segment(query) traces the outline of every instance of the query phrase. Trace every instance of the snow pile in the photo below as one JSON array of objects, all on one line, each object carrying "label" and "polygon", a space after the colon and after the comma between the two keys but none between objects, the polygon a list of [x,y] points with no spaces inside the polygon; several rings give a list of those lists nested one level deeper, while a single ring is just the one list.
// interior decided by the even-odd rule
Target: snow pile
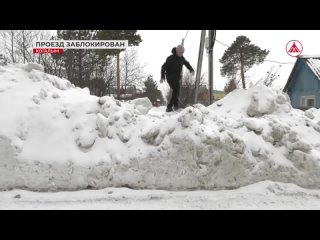
[{"label": "snow pile", "polygon": [[30,71],[35,70],[42,71],[43,73],[44,69],[43,66],[39,64],[35,63],[28,63],[24,65],[23,64],[23,69],[27,71],[28,72],[32,72]]},{"label": "snow pile", "polygon": [[68,81],[45,73],[37,66],[29,65],[10,65],[0,69],[0,189],[21,188],[36,190],[72,190],[89,188],[122,187],[160,189],[224,189],[235,188],[264,180],[295,183],[303,187],[320,188],[320,110],[312,109],[305,112],[291,108],[288,96],[279,90],[258,86],[248,90],[236,90],[211,106],[205,107],[199,104],[184,109],[177,113],[164,113],[165,108],[152,108],[152,104],[147,98],[124,102],[117,101],[112,97],[107,96],[100,98],[89,95],[88,89],[77,88]]}]

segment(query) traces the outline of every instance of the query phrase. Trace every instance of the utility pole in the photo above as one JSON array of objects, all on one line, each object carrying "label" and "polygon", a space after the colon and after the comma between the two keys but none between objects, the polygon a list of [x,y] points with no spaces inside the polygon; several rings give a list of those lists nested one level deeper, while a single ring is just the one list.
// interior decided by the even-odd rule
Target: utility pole
[{"label": "utility pole", "polygon": [[209,30],[209,46],[208,51],[209,49],[208,64],[208,71],[209,77],[208,75],[209,83],[209,100],[210,106],[213,102],[213,96],[212,98],[213,92],[213,30]]},{"label": "utility pole", "polygon": [[119,62],[120,54],[120,50],[118,50],[117,53],[117,99],[120,100],[120,69]]},{"label": "utility pole", "polygon": [[[180,83],[180,90],[182,87],[182,83],[183,73],[183,69],[182,67],[181,76],[181,77],[179,81]],[[184,39],[182,39],[181,45],[184,46]]]},{"label": "utility pole", "polygon": [[201,74],[202,63],[203,57],[204,48],[205,42],[206,30],[202,30],[201,32],[201,36],[200,43],[199,52],[197,68],[196,77],[195,90],[195,94],[194,103],[196,104],[198,100],[198,91],[199,85]]}]

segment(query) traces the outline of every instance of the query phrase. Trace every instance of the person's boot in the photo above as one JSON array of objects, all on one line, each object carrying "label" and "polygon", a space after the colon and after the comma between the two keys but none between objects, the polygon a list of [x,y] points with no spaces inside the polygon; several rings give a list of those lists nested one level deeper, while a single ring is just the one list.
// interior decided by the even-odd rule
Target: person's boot
[{"label": "person's boot", "polygon": [[172,112],[173,111],[172,106],[168,105],[166,111],[167,112]]}]

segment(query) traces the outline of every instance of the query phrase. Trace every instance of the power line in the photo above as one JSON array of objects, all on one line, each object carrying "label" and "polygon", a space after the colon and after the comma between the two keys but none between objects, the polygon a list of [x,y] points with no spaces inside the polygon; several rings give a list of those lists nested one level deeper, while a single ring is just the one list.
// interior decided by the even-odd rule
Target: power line
[{"label": "power line", "polygon": [[[280,64],[294,64],[294,62],[280,62],[273,60],[265,60],[265,62],[274,62]],[[216,39],[217,42],[227,47],[231,47],[227,45],[228,44],[223,43],[220,41]]]},{"label": "power line", "polygon": [[185,40],[188,34],[189,30],[188,29],[185,36],[184,39]]},{"label": "power line", "polygon": [[280,62],[272,60],[265,60],[265,62],[274,62],[280,64],[294,64],[294,62]]},{"label": "power line", "polygon": [[217,42],[227,47],[231,47],[223,43],[216,39]]}]

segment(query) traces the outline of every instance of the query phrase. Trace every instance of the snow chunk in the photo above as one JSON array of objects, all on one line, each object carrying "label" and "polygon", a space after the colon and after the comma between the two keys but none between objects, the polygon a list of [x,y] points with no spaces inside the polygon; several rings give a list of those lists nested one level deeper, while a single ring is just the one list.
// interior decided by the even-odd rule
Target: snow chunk
[{"label": "snow chunk", "polygon": [[103,116],[107,118],[117,112],[121,110],[121,108],[114,98],[112,97],[105,96],[105,97],[99,99],[98,102],[101,106],[102,104],[100,112]]},{"label": "snow chunk", "polygon": [[79,136],[76,140],[77,145],[84,151],[88,151],[94,144],[97,138],[97,136],[95,132],[93,131],[85,133],[84,133]]},{"label": "snow chunk", "polygon": [[38,95],[40,99],[44,100],[47,96],[48,95],[46,90],[42,88],[41,90],[40,88],[40,91]]},{"label": "snow chunk", "polygon": [[318,110],[315,108],[311,108],[307,110],[306,110],[304,114],[306,114],[304,115],[310,119],[314,119],[315,117],[313,113]]},{"label": "snow chunk", "polygon": [[265,114],[269,114],[273,113],[276,109],[276,103],[275,101],[276,97],[274,93],[270,90],[268,89],[262,93],[260,92],[254,92],[254,93],[251,97],[251,101],[249,106],[247,110],[247,114],[252,117],[257,116],[261,116]]},{"label": "snow chunk", "polygon": [[60,98],[60,95],[56,93],[52,93],[51,97],[54,99],[56,99]]},{"label": "snow chunk", "polygon": [[247,118],[245,119],[244,120],[244,124],[248,129],[256,132],[257,133],[261,133],[263,129],[264,123],[260,122],[262,121],[258,119],[253,119]]},{"label": "snow chunk", "polygon": [[146,97],[144,98],[140,98],[132,100],[131,103],[133,103],[136,107],[138,111],[142,114],[147,114],[150,109],[152,108],[152,104],[150,100],[148,100],[150,99]]},{"label": "snow chunk", "polygon": [[104,117],[105,116],[99,113],[97,115],[97,119],[96,121],[97,127],[100,132],[102,137],[106,137],[108,134],[108,128],[107,130],[108,123],[108,119]]},{"label": "snow chunk", "polygon": [[42,65],[35,63],[28,63],[24,65],[23,68],[25,70],[28,72],[31,72],[33,70],[37,70],[43,72],[44,72],[44,69]]},{"label": "snow chunk", "polygon": [[191,126],[192,122],[195,121],[201,124],[203,123],[203,115],[202,113],[199,109],[191,107],[189,107],[181,111],[180,115],[178,119],[179,122],[181,122],[181,125],[186,128]]},{"label": "snow chunk", "polygon": [[48,81],[52,83],[51,84],[60,90],[66,90],[72,88],[73,86],[68,80],[62,79],[53,76],[49,78]]}]

